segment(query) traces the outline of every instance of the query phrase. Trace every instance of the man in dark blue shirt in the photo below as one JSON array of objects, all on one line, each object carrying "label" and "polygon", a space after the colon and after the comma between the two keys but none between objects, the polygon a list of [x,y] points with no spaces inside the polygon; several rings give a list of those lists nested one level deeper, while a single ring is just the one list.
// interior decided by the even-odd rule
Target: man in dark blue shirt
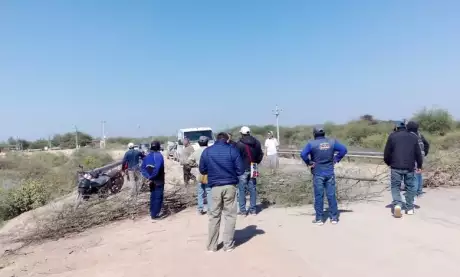
[{"label": "man in dark blue shirt", "polygon": [[150,211],[151,217],[153,220],[163,217],[160,214],[162,207],[164,194],[165,176],[164,159],[162,154],[160,151],[161,147],[159,141],[152,141],[150,149],[150,153],[145,157],[141,166],[141,172],[144,178],[148,179],[150,190]]},{"label": "man in dark blue shirt", "polygon": [[[314,198],[314,206],[316,214],[315,220],[312,222],[318,225],[323,225],[324,192],[326,189],[326,195],[328,200],[331,223],[336,225],[338,222],[338,208],[336,196],[336,184],[335,179],[334,164],[339,162],[347,154],[347,148],[336,140],[325,137],[325,130],[321,127],[315,127],[313,131],[314,139],[309,141],[301,153],[301,157],[306,164],[311,167],[311,171],[313,175]],[[336,151],[339,154],[335,155]]]},{"label": "man in dark blue shirt", "polygon": [[209,233],[207,247],[208,251],[214,252],[217,251],[219,236],[221,217],[223,212],[224,223],[223,242],[225,251],[232,251],[234,248],[234,236],[237,213],[237,207],[236,194],[240,176],[244,174],[245,170],[240,152],[236,147],[231,146],[228,142],[229,137],[227,133],[218,133],[215,144],[205,149],[202,153],[199,166],[199,170],[202,175],[207,175],[207,182],[211,189],[212,200],[211,203],[211,208],[209,212]]},{"label": "man in dark blue shirt", "polygon": [[128,143],[128,150],[125,154],[122,162],[123,168],[126,168],[128,174],[128,178],[129,184],[132,189],[132,196],[137,197],[139,190],[139,179],[140,175],[139,170],[140,163],[144,155],[141,151],[134,149],[134,143]]}]

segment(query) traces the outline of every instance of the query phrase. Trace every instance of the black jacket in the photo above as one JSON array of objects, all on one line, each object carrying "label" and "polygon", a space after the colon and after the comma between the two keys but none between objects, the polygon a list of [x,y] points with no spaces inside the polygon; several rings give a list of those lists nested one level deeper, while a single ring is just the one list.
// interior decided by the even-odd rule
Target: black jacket
[{"label": "black jacket", "polygon": [[405,130],[399,130],[394,132],[389,136],[385,146],[384,155],[384,162],[393,169],[409,170],[413,171],[416,163],[418,165],[417,167],[421,169],[423,164],[423,158],[422,153],[420,147],[418,143],[418,138],[409,132]]},{"label": "black jacket", "polygon": [[[254,137],[249,135],[250,136],[244,136],[237,142],[236,146],[239,150],[243,159],[244,166],[245,170],[250,170],[250,164],[251,162],[259,164],[262,161],[264,154],[262,150],[260,142],[255,138]],[[251,159],[250,160],[249,153],[251,157]]]}]

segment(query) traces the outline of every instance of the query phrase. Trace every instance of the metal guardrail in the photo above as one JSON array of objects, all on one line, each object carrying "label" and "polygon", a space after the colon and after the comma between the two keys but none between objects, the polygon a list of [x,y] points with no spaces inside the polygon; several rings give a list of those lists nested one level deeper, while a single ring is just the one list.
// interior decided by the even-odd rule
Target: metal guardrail
[{"label": "metal guardrail", "polygon": [[[383,153],[381,152],[358,151],[349,151],[346,156],[346,157],[353,158],[362,158],[379,159],[383,159]],[[93,169],[93,171],[101,171],[99,172],[109,171],[117,167],[121,166],[122,162],[121,160],[109,164],[99,168]],[[280,154],[287,155],[291,155],[294,157],[300,157],[301,150],[297,149],[281,149],[277,152]]]},{"label": "metal guardrail", "polygon": [[122,162],[121,160],[119,161],[117,161],[104,166],[99,168],[94,169],[91,171],[97,171],[102,172],[109,171],[117,167],[121,166]]},{"label": "metal guardrail", "polygon": [[[382,159],[383,159],[383,154],[382,152],[378,152],[358,151],[349,151],[346,156],[347,157],[360,158]],[[296,149],[281,149],[277,152],[280,154],[288,155],[292,155],[293,157],[300,156],[300,154],[302,150]]]}]

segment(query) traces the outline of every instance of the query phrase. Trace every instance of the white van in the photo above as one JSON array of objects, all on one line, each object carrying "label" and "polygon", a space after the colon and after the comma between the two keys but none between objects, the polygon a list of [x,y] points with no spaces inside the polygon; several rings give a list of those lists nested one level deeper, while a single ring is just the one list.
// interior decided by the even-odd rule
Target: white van
[{"label": "white van", "polygon": [[177,154],[179,158],[183,149],[184,148],[183,143],[184,138],[188,138],[192,145],[195,149],[199,148],[198,141],[200,136],[205,136],[209,138],[209,142],[208,146],[214,145],[213,144],[215,140],[215,139],[212,128],[208,127],[200,127],[196,128],[188,128],[180,129],[177,134]]}]

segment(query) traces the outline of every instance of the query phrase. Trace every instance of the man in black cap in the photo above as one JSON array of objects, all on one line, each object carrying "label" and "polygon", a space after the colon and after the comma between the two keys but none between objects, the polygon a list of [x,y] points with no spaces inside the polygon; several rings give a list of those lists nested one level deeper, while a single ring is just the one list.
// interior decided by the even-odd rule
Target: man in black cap
[{"label": "man in black cap", "polygon": [[[384,161],[391,169],[391,192],[393,200],[393,211],[394,217],[398,218],[402,217],[401,209],[404,205],[401,196],[401,182],[404,181],[406,192],[405,198],[406,198],[405,208],[408,215],[414,215],[414,197],[416,193],[415,186],[415,172],[421,173],[423,162],[423,156],[416,136],[407,131],[404,122],[396,122],[395,127],[395,132],[391,133],[387,140],[384,151]],[[416,170],[414,170],[414,165],[416,165]]]},{"label": "man in black cap", "polygon": [[150,149],[150,153],[145,157],[141,166],[141,172],[143,176],[147,179],[149,183],[150,193],[150,215],[153,220],[161,218],[163,216],[160,214],[163,204],[164,191],[165,179],[165,172],[163,155],[160,151],[161,147],[160,142],[156,141],[152,141]]},{"label": "man in black cap", "polygon": [[313,176],[314,198],[315,218],[312,222],[319,226],[324,224],[323,218],[324,198],[325,193],[328,200],[330,217],[332,224],[337,224],[339,217],[338,207],[336,195],[336,186],[334,166],[337,163],[347,154],[347,148],[337,140],[325,137],[325,130],[321,127],[315,127],[313,131],[314,139],[308,142],[301,153],[301,157],[306,164],[311,167],[311,172]]}]

